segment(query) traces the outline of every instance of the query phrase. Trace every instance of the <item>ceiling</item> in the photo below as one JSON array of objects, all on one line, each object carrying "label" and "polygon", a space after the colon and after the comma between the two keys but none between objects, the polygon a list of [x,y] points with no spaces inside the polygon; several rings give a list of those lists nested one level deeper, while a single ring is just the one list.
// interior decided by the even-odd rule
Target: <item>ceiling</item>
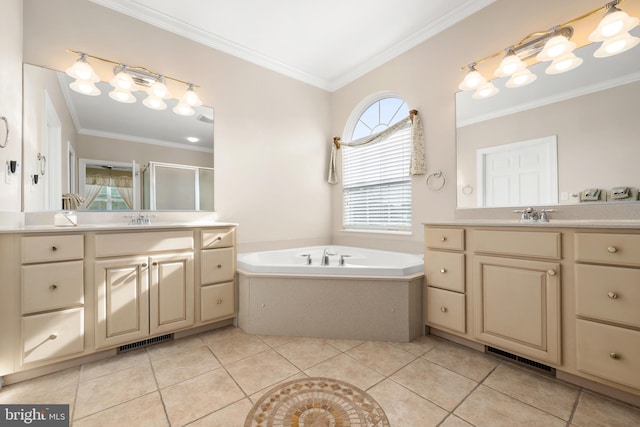
[{"label": "ceiling", "polygon": [[490,4],[496,0],[325,0],[321,1],[301,0],[246,0],[238,1],[216,0],[90,0],[96,3],[237,57],[329,91],[336,90]]}]

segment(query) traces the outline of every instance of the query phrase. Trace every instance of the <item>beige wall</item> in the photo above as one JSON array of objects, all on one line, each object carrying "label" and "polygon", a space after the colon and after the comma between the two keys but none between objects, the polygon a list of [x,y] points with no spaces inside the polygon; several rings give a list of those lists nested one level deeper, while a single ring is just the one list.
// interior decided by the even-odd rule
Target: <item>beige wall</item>
[{"label": "beige wall", "polygon": [[[215,204],[220,220],[238,222],[240,250],[270,246],[275,240],[285,245],[328,242],[330,234],[330,190],[325,178],[330,136],[330,93],[286,77],[94,4],[86,0],[24,0],[24,61],[60,70],[69,67],[76,58],[64,52],[67,47],[132,65],[139,65],[176,78],[195,82],[201,86],[198,92],[204,103],[215,108]],[[112,76],[110,68],[95,62],[93,66],[104,81]],[[179,93],[185,89],[171,86],[172,92]]]},{"label": "beige wall", "polygon": [[[413,232],[411,236],[381,236],[342,232],[341,227],[341,186],[336,186],[332,193],[332,233],[334,241],[341,244],[361,244],[366,246],[394,248],[421,251],[423,238],[421,224],[425,222],[452,221],[461,213],[456,211],[456,161],[455,94],[464,75],[460,67],[499,51],[517,42],[531,32],[544,30],[604,5],[600,0],[573,1],[569,0],[498,0],[491,5],[333,93],[331,106],[333,135],[341,136],[350,114],[357,105],[370,94],[382,91],[391,91],[403,98],[411,108],[419,109],[425,129],[427,174],[442,170],[447,180],[443,190],[433,192],[426,188],[424,176],[413,179]],[[486,76],[490,76],[497,63],[489,63],[479,68]],[[509,210],[491,213],[501,218],[512,218]],[[575,40],[585,39],[585,30],[576,31]],[[593,17],[590,24],[597,24],[598,17]],[[631,2],[625,2],[625,10],[632,6]],[[484,212],[479,212],[480,217],[486,217]]]},{"label": "beige wall", "polygon": [[[640,146],[637,142],[640,131],[640,123],[637,119],[637,104],[640,97],[640,81],[530,110],[474,124],[457,129],[459,178],[457,185],[460,207],[475,207],[477,196],[475,191],[468,197],[461,193],[462,186],[469,184],[476,190],[476,149],[505,144],[552,135],[558,135],[558,193],[577,193],[587,188],[611,189],[616,186],[640,187],[640,176],[637,171],[638,163],[629,159],[640,159]],[[567,200],[560,200],[560,204],[577,203],[579,199],[571,197]]]}]

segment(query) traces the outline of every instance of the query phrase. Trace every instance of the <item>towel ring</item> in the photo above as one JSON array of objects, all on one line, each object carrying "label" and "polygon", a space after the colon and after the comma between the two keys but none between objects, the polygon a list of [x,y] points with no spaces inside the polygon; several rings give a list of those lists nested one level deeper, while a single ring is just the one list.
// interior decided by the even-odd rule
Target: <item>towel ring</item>
[{"label": "towel ring", "polygon": [[464,195],[468,196],[472,194],[474,190],[472,186],[468,184],[461,188],[463,189],[461,190]]},{"label": "towel ring", "polygon": [[1,120],[4,122],[5,126],[5,133],[4,142],[0,143],[0,148],[4,148],[7,147],[8,143],[9,131],[9,127],[7,118],[4,116],[0,116],[0,120]]},{"label": "towel ring", "polygon": [[437,171],[429,175],[426,180],[426,185],[429,189],[433,191],[437,191],[441,190],[444,186],[446,182],[446,178],[441,170],[437,170]]}]

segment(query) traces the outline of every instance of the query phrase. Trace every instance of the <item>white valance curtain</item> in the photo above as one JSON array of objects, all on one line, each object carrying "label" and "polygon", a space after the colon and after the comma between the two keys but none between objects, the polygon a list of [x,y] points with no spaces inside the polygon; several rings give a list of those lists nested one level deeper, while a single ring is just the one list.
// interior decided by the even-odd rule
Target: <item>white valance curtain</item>
[{"label": "white valance curtain", "polygon": [[426,173],[425,154],[423,128],[421,120],[416,110],[412,110],[410,115],[396,123],[383,131],[373,135],[367,136],[351,142],[345,142],[339,141],[339,138],[334,138],[329,165],[328,180],[329,184],[337,184],[339,180],[337,172],[337,152],[340,146],[345,146],[354,147],[379,142],[387,138],[391,135],[409,126],[411,127],[411,156],[410,175],[421,175]]}]

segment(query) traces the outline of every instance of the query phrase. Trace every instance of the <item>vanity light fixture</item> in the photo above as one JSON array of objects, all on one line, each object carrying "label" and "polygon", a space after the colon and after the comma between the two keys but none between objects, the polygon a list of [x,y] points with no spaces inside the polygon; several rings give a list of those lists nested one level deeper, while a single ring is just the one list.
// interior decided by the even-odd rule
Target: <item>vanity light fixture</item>
[{"label": "vanity light fixture", "polygon": [[66,49],[68,53],[76,54],[80,56],[73,66],[66,70],[67,75],[77,79],[69,86],[75,91],[83,94],[97,96],[102,92],[94,85],[101,80],[88,62],[89,58],[116,65],[113,70],[114,76],[109,82],[114,89],[108,94],[114,100],[125,103],[135,103],[138,99],[131,93],[137,91],[145,91],[148,95],[143,101],[144,106],[156,110],[163,110],[167,108],[166,100],[172,96],[166,85],[166,79],[172,80],[187,85],[187,89],[180,99],[177,106],[173,110],[176,114],[187,116],[195,114],[193,107],[202,105],[202,102],[194,90],[195,84],[156,73],[143,67],[133,67],[107,59],[95,56],[82,52]]},{"label": "vanity light fixture", "polygon": [[495,77],[510,77],[505,86],[509,88],[519,87],[532,83],[537,78],[527,67],[527,60],[540,62],[551,61],[544,73],[554,75],[575,69],[582,64],[583,60],[574,54],[576,44],[570,40],[573,35],[573,24],[607,9],[606,14],[597,27],[589,36],[590,42],[602,42],[601,46],[595,51],[594,56],[600,58],[611,56],[624,52],[640,44],[640,38],[631,36],[628,32],[637,26],[640,19],[628,15],[617,7],[623,0],[614,0],[599,8],[562,24],[557,25],[546,31],[531,33],[515,44],[501,51],[462,67],[461,71],[468,71],[459,87],[460,90],[475,90],[473,99],[482,99],[495,95],[499,90],[476,69],[478,65],[496,58],[506,52],[506,54],[494,72]]}]

